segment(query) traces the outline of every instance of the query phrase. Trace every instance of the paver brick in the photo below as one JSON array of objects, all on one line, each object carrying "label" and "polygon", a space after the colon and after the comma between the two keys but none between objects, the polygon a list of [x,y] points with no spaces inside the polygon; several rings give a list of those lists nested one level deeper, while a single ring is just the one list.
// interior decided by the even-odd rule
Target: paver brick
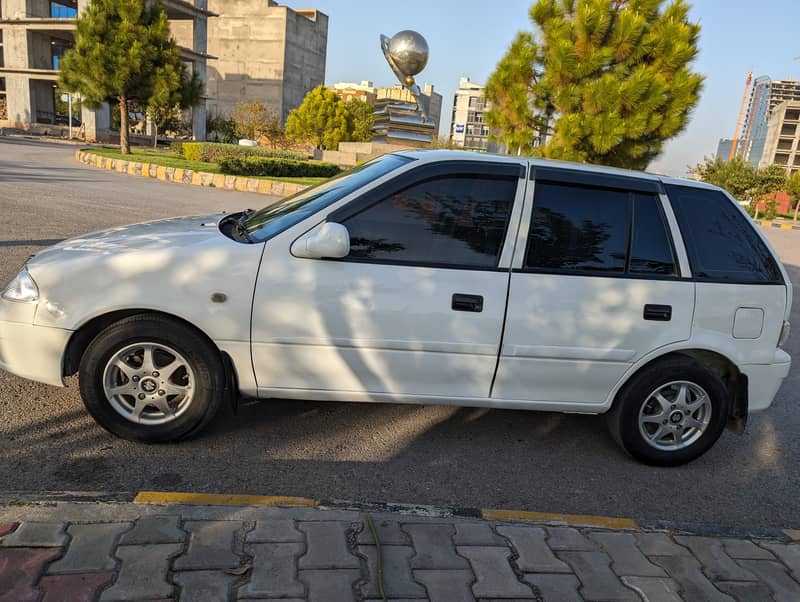
[{"label": "paver brick", "polygon": [[[388,520],[380,520],[373,523],[381,545],[410,545],[411,541],[408,535],[402,530],[399,522]],[[359,545],[375,545],[374,538],[370,529],[365,524],[365,528],[359,533],[357,541]]]},{"label": "paver brick", "polygon": [[800,598],[800,584],[790,577],[784,566],[778,562],[766,560],[740,560],[737,562],[751,573],[756,575],[772,590],[774,599],[778,602],[797,602]]},{"label": "paver brick", "polygon": [[0,538],[1,538],[11,533],[16,530],[20,523],[8,523],[6,524],[0,524]]},{"label": "paver brick", "polygon": [[758,559],[775,560],[775,557],[768,551],[749,540],[739,539],[727,538],[722,540],[723,546],[726,553],[731,559]]},{"label": "paver brick", "polygon": [[337,521],[326,521],[324,522],[299,522],[298,527],[306,535],[307,547],[306,554],[301,557],[298,565],[300,570],[319,569],[360,568],[360,560],[350,552],[345,535],[350,523]]},{"label": "paver brick", "polygon": [[552,550],[589,551],[593,551],[597,549],[596,545],[585,537],[581,532],[574,528],[570,527],[547,527],[548,538],[547,543]]},{"label": "paver brick", "polygon": [[204,570],[234,568],[240,566],[240,558],[232,552],[235,532],[242,527],[242,523],[237,521],[187,521],[184,527],[190,534],[188,547],[185,554],[176,559],[173,566],[175,570]]},{"label": "paver brick", "polygon": [[39,586],[43,593],[42,602],[94,602],[102,590],[113,582],[114,572],[77,574],[44,576],[40,581]]},{"label": "paver brick", "polygon": [[546,543],[546,533],[544,529],[539,527],[517,526],[499,526],[496,531],[509,540],[518,555],[517,565],[522,572],[559,573],[572,573],[571,568],[556,557]]},{"label": "paver brick", "polygon": [[100,598],[101,602],[124,601],[134,599],[147,599],[170,598],[173,593],[173,586],[167,582],[167,575],[170,559],[180,553],[182,549],[182,544],[156,544],[141,546],[119,546],[116,551],[116,555],[121,561],[120,571],[113,586],[103,592]]},{"label": "paver brick", "polygon": [[256,528],[247,534],[246,538],[246,542],[251,543],[283,543],[304,542],[304,536],[296,527],[293,520],[289,519],[266,519],[256,521]]},{"label": "paver brick", "polygon": [[3,587],[0,591],[0,602],[36,602],[41,595],[35,585],[46,564],[59,556],[63,551],[59,548],[32,549],[28,548],[0,549],[0,583]]},{"label": "paver brick", "polygon": [[766,584],[759,582],[716,582],[717,588],[733,597],[738,602],[765,602],[773,599],[770,589]]},{"label": "paver brick", "polygon": [[766,548],[776,555],[790,570],[796,580],[800,581],[800,544],[789,544],[765,543],[761,545]]},{"label": "paver brick", "polygon": [[529,574],[524,577],[527,582],[534,586],[540,595],[543,602],[582,602],[583,598],[579,592],[580,582],[575,575],[557,574]]},{"label": "paver brick", "polygon": [[355,599],[352,586],[360,579],[360,572],[356,570],[304,570],[299,572],[299,578],[308,587],[308,602],[344,602]]},{"label": "paver brick", "polygon": [[702,572],[700,564],[695,558],[686,556],[661,556],[650,558],[653,562],[666,570],[669,574],[680,586],[683,598],[688,601],[701,600],[708,602],[734,602],[733,598],[724,594],[713,585]]},{"label": "paver brick", "polygon": [[456,546],[506,546],[507,542],[493,531],[489,523],[455,523],[456,530],[453,541]]},{"label": "paver brick", "polygon": [[232,586],[239,577],[227,574],[222,571],[187,571],[173,574],[173,581],[181,587],[179,602],[199,602],[224,601],[229,599]]},{"label": "paver brick", "polygon": [[123,534],[120,539],[119,545],[139,545],[148,544],[183,543],[187,537],[187,533],[180,528],[180,516],[146,516],[138,519],[131,530]]},{"label": "paver brick", "polygon": [[450,524],[434,524],[418,523],[416,524],[403,524],[403,530],[411,536],[416,554],[411,561],[411,568],[430,569],[470,569],[467,559],[457,555],[452,540],[455,530],[454,526]]},{"label": "paver brick", "polygon": [[0,540],[0,547],[60,547],[67,544],[68,540],[65,530],[66,525],[64,523],[42,522],[22,522],[14,532]]},{"label": "paver brick", "polygon": [[100,523],[83,525],[79,524],[73,524],[67,529],[71,539],[65,555],[49,567],[48,574],[71,573],[81,573],[107,571],[115,571],[117,564],[112,554],[120,534],[130,528],[131,523]]},{"label": "paver brick", "polygon": [[589,536],[600,544],[612,560],[612,570],[619,576],[658,577],[666,577],[665,572],[659,567],[653,564],[644,556],[636,545],[634,535],[630,533],[602,532],[593,532]]},{"label": "paver brick", "polygon": [[430,602],[474,602],[471,586],[475,579],[473,573],[469,570],[420,570],[413,571],[414,578],[420,583],[424,585]]},{"label": "paver brick", "polygon": [[672,579],[660,577],[649,577],[627,576],[622,578],[623,583],[640,594],[643,600],[647,602],[684,602],[680,596],[678,584]]},{"label": "paver brick", "polygon": [[493,547],[465,546],[457,548],[457,552],[468,559],[476,576],[476,581],[472,587],[473,593],[476,598],[533,598],[533,593],[529,586],[522,583],[518,580],[509,563],[509,558],[513,555],[509,548]]},{"label": "paver brick", "polygon": [[249,582],[239,589],[239,598],[262,598],[301,597],[305,596],[305,586],[297,579],[297,560],[305,550],[305,544],[298,542],[288,543],[246,544],[245,551],[253,557],[253,565]]},{"label": "paver brick", "polygon": [[616,601],[639,601],[639,596],[632,590],[626,587],[613,572],[610,568],[611,559],[603,552],[571,551],[558,552],[558,557],[567,562],[572,568],[582,583],[581,593],[585,598],[593,600]]},{"label": "paver brick", "polygon": [[634,536],[640,550],[647,556],[685,556],[690,557],[692,554],[688,549],[675,543],[667,534],[661,533],[636,533]]},{"label": "paver brick", "polygon": [[[406,546],[392,546],[382,545],[381,550],[383,585],[386,596],[390,598],[418,598],[425,597],[425,589],[414,581],[411,573],[409,560],[414,554],[413,548]],[[369,569],[369,580],[362,588],[362,592],[366,598],[380,597],[377,578],[377,546],[359,546],[358,552],[366,557]]]},{"label": "paver brick", "polygon": [[676,536],[675,541],[689,548],[702,565],[704,574],[712,581],[722,580],[739,581],[753,581],[757,579],[734,562],[725,552],[721,541],[714,538],[693,536]]}]

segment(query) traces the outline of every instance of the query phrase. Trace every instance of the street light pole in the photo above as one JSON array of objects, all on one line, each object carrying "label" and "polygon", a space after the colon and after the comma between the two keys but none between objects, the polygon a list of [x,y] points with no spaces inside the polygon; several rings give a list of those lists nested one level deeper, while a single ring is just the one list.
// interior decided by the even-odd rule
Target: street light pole
[{"label": "street light pole", "polygon": [[72,118],[73,113],[72,108],[72,94],[68,92],[68,120],[69,126],[68,133],[69,131],[68,139],[71,140],[72,138],[72,122],[73,116]]}]

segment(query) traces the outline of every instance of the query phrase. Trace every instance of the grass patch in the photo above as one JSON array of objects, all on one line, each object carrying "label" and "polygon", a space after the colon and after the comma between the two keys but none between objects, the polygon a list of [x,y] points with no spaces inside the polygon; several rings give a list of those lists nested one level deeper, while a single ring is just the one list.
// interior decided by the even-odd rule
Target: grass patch
[{"label": "grass patch", "polygon": [[[124,156],[119,149],[105,148],[88,148],[83,150],[105,157],[143,163],[149,163],[163,166],[210,173],[221,173],[219,166],[214,163],[187,160],[173,152],[149,150],[141,148],[133,148],[130,154]],[[323,182],[328,178],[304,177],[261,177],[257,179],[274,180],[293,183],[310,186]]]}]

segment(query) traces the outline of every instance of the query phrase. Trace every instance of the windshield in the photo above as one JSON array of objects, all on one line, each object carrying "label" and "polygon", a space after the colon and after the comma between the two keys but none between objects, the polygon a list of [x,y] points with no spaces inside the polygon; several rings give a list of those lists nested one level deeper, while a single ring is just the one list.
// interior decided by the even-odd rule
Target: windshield
[{"label": "windshield", "polygon": [[298,223],[307,217],[343,198],[363,186],[413,160],[411,158],[399,155],[385,155],[361,166],[343,173],[323,183],[268,206],[250,215],[243,222],[243,226],[252,241],[262,242]]}]

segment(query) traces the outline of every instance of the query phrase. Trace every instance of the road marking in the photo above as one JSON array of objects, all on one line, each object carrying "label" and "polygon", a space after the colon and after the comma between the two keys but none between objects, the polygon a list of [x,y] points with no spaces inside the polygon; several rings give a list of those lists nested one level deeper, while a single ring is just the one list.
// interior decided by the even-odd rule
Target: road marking
[{"label": "road marking", "polygon": [[485,520],[514,520],[544,522],[561,522],[575,526],[593,526],[611,529],[639,529],[639,522],[632,519],[585,515],[573,515],[565,514],[493,509],[485,509],[480,512]]},{"label": "road marking", "polygon": [[144,491],[137,494],[133,501],[137,504],[176,504],[199,505],[248,506],[280,506],[317,507],[317,501],[312,499],[296,497],[223,494],[190,493],[184,492],[150,492]]}]

